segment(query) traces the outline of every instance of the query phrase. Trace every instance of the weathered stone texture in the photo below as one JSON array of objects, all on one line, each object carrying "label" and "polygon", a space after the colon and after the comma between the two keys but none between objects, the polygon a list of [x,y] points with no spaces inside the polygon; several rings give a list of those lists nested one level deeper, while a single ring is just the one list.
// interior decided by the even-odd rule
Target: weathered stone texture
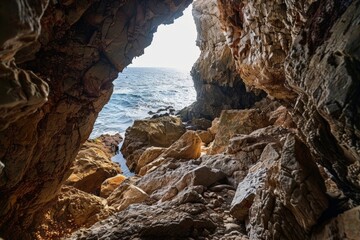
[{"label": "weathered stone texture", "polygon": [[154,1],[85,1],[44,1],[6,1],[1,3],[1,29],[0,46],[1,72],[5,78],[2,83],[0,110],[1,115],[0,150],[0,161],[4,164],[0,177],[0,227],[0,234],[14,239],[18,238],[25,239],[34,213],[54,197],[62,184],[70,174],[69,169],[80,147],[89,136],[98,113],[109,99],[112,92],[112,81],[122,69],[128,65],[134,57],[142,54],[144,48],[150,44],[158,25],[173,22],[191,1]]},{"label": "weathered stone texture", "polygon": [[222,110],[227,109],[247,108],[253,105],[255,101],[260,99],[265,95],[256,96],[253,92],[248,92],[243,82],[235,68],[235,62],[232,56],[231,50],[226,43],[226,39],[221,28],[220,21],[220,13],[218,9],[218,5],[216,0],[196,0],[193,4],[193,15],[197,29],[198,34],[196,43],[202,52],[191,70],[191,74],[193,78],[195,89],[197,93],[197,100],[190,106],[182,111],[182,117],[187,120],[194,118],[198,118],[202,117],[208,119],[212,119],[219,116]]}]

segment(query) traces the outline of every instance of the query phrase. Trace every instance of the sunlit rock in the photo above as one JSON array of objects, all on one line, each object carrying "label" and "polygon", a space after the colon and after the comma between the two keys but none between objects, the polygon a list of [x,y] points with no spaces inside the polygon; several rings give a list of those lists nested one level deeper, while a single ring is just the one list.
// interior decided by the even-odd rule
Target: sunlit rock
[{"label": "sunlit rock", "polygon": [[126,178],[124,175],[120,174],[116,175],[107,179],[101,184],[100,195],[101,197],[106,198],[126,179]]}]

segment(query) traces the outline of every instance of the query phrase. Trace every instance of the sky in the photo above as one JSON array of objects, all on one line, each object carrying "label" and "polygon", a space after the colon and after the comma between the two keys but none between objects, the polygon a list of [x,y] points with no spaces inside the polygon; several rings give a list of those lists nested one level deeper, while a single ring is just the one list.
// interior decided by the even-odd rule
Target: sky
[{"label": "sky", "polygon": [[175,20],[174,24],[159,26],[157,31],[150,46],[145,49],[145,54],[134,59],[130,67],[169,67],[190,70],[192,66],[200,55],[200,51],[196,44],[196,27],[191,13],[192,7],[191,5],[184,11],[184,15]]}]

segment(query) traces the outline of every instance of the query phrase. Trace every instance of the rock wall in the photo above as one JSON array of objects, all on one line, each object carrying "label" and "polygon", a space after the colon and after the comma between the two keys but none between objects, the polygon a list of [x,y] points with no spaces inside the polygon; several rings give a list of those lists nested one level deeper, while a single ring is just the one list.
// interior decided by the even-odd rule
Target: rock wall
[{"label": "rock wall", "polygon": [[301,138],[307,145],[316,161],[328,169],[344,191],[346,195],[358,203],[360,202],[359,165],[360,158],[359,111],[360,103],[357,96],[359,92],[359,70],[358,65],[359,53],[356,49],[359,45],[358,37],[360,29],[356,23],[359,16],[358,1],[345,0],[341,1],[324,0],[310,1],[232,1],[218,0],[221,17],[221,23],[226,32],[227,42],[232,51],[237,71],[247,85],[264,90],[272,97],[280,99],[292,109],[291,113],[300,133]]},{"label": "rock wall", "polygon": [[266,95],[260,91],[257,91],[258,97],[252,92],[248,92],[246,87],[235,67],[235,62],[232,56],[231,50],[226,43],[226,39],[220,24],[220,14],[216,0],[196,0],[193,4],[193,15],[198,33],[196,43],[201,51],[199,58],[193,66],[191,72],[197,94],[197,100],[193,104],[183,111],[182,115],[183,119],[188,120],[195,118],[203,118],[211,120],[219,116],[223,109],[241,109],[249,107],[253,105],[255,101],[259,100]]},{"label": "rock wall", "polygon": [[0,159],[1,163],[0,182],[0,235],[13,239],[25,239],[32,221],[32,215],[53,198],[69,175],[70,166],[83,142],[88,138],[97,115],[105,103],[109,100],[113,86],[111,82],[131,61],[133,57],[142,54],[144,48],[150,44],[158,25],[172,23],[175,18],[179,17],[191,0],[177,1],[144,0],[128,1],[93,0],[85,1],[50,1],[40,0],[34,1],[18,0],[16,1],[3,1],[0,5],[1,20],[0,24],[2,31],[0,39],[1,78],[0,121]]},{"label": "rock wall", "polygon": [[[187,117],[214,118],[225,108],[240,108],[250,106],[257,98],[252,94],[246,94],[244,82],[249,89],[261,89],[284,105],[263,101],[250,110],[224,111],[219,123],[214,142],[209,144],[209,156],[202,152],[201,139],[195,132],[188,133],[166,149],[147,148],[152,144],[139,145],[136,136],[123,147],[136,151],[144,147],[138,155],[139,166],[146,164],[143,177],[118,181],[119,186],[104,201],[100,198],[93,198],[99,214],[110,203],[113,212],[125,210],[87,230],[74,233],[73,239],[101,238],[108,234],[110,239],[142,237],[207,237],[232,239],[287,238],[296,237],[300,239],[323,238],[334,234],[332,228],[338,228],[337,235],[343,236],[347,230],[344,226],[346,216],[356,215],[356,210],[337,215],[343,211],[360,204],[360,155],[359,44],[360,0],[281,0],[277,1],[253,0],[242,1],[228,0],[209,1],[197,0],[194,4],[194,15],[199,33],[198,44],[203,52],[192,71],[199,99],[187,113]],[[81,146],[89,136],[97,115],[112,93],[112,81],[150,42],[158,24],[172,22],[191,1],[187,0],[131,0],[46,1],[8,0],[0,3],[0,27],[5,30],[0,35],[1,82],[0,109],[0,235],[10,239],[30,239],[34,225],[33,216],[57,195],[64,181],[71,175],[70,167]],[[62,219],[57,210],[58,206],[71,206],[73,196],[63,192],[81,191],[67,186],[58,197],[62,202],[56,201],[54,219]],[[93,205],[85,203],[70,219],[87,212]],[[83,225],[89,226],[95,222],[89,213],[89,225],[81,221],[72,231]],[[46,236],[46,229],[38,228],[40,236]],[[89,195],[80,192],[83,198]],[[60,229],[69,227],[65,223]]]}]

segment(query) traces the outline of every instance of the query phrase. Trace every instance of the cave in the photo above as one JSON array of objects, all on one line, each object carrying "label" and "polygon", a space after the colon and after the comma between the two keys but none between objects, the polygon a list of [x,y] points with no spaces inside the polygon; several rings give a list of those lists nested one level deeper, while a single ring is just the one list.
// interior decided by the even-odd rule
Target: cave
[{"label": "cave", "polygon": [[[6,239],[188,239],[358,239],[360,226],[360,110],[359,27],[360,5],[358,0],[275,1],[192,0],[87,0],[36,0],[8,0],[0,3],[1,86],[0,92],[0,237]],[[88,140],[99,112],[109,100],[113,91],[113,79],[150,45],[159,24],[172,24],[191,3],[194,9],[193,14],[198,33],[197,44],[201,52],[191,71],[197,96],[196,102],[179,112],[179,117],[168,116],[137,121],[128,129],[121,149],[129,167],[138,175],[127,178],[121,177],[111,181],[107,174],[114,176],[122,171],[109,160],[113,152],[112,147],[122,141],[119,136]],[[107,185],[117,186],[105,195],[99,191],[99,183],[84,177],[81,187],[73,174],[77,166],[87,168],[86,158],[94,162],[103,161],[104,165],[96,170]],[[195,128],[188,129],[182,122],[190,122]]]}]

